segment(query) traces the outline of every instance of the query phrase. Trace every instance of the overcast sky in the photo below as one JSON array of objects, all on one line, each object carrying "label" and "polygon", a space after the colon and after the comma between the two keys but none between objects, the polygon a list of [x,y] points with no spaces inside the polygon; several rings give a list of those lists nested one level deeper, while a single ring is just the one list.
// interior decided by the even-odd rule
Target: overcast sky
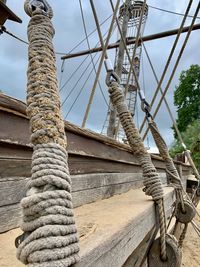
[{"label": "overcast sky", "polygon": [[[26,81],[27,59],[27,45],[23,44],[7,35],[4,34],[0,36],[0,71],[1,85],[0,90],[11,96],[25,101],[26,97]],[[55,50],[58,52],[67,53],[78,43],[85,38],[79,4],[79,0],[73,0],[69,1],[63,0],[48,0],[54,11],[54,16],[53,21],[56,32],[54,40]],[[167,99],[175,116],[176,116],[175,108],[173,104],[173,95],[175,87],[178,83],[178,78],[182,70],[186,70],[192,64],[200,64],[199,31],[194,31],[191,35],[183,56],[167,95]],[[147,35],[180,27],[182,17],[149,8],[149,13],[144,35]],[[174,36],[145,43],[154,65],[158,78],[162,73],[175,38]],[[9,31],[15,34],[25,40],[27,40],[27,26],[29,18],[25,13],[23,8],[24,0],[8,0],[7,5],[23,20],[22,24],[15,23],[8,21],[5,25]],[[107,113],[107,106],[98,87],[88,122],[86,127],[100,132]],[[93,73],[67,118],[70,121],[78,125],[81,125],[84,113],[95,76]],[[147,100],[150,101],[153,93],[156,87],[156,83],[144,52],[140,75],[141,87],[145,88]],[[168,145],[172,144],[173,138],[173,133],[170,128],[172,124],[164,105],[162,107],[156,119],[156,121]],[[166,0],[159,1],[152,0],[146,2],[151,5],[182,13],[184,13],[189,0],[174,1]],[[66,60],[61,84],[64,84],[73,72],[81,63],[84,57],[73,59]],[[78,94],[91,69],[90,67],[63,106],[63,112],[64,118]],[[110,7],[109,0],[94,0],[100,21],[104,20],[112,13]],[[64,100],[77,81],[91,59],[89,57],[80,69],[63,89],[61,93],[62,101]],[[89,2],[89,0],[82,0],[88,33],[94,29],[95,25]],[[184,39],[185,35],[183,33],[167,76],[163,85],[164,88]],[[102,88],[107,99],[108,99],[107,89],[105,85],[105,70],[100,77]],[[95,46],[98,40],[97,34],[93,34],[90,38],[90,43],[91,47]],[[61,73],[61,56],[57,56],[58,78],[60,81]],[[143,116],[138,105],[138,118],[136,123],[141,124]],[[198,1],[199,0],[195,0],[189,14],[194,14]],[[102,32],[105,33],[109,26],[110,20],[102,26]],[[74,51],[87,49],[87,43],[85,42]],[[150,136],[149,137],[151,148],[155,147]],[[109,54],[113,60],[114,55],[114,51],[110,51]],[[190,25],[191,19],[187,19],[186,25]],[[116,35],[114,34],[111,41],[116,41]],[[98,57],[98,53],[94,60],[96,61]],[[197,18],[196,23],[200,22]]]}]

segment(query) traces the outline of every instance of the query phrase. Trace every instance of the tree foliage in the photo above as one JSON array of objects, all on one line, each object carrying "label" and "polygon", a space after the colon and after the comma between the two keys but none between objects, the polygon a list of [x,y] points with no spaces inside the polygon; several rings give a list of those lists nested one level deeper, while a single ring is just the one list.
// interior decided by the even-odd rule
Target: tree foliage
[{"label": "tree foliage", "polygon": [[[200,121],[199,119],[189,124],[191,125],[188,125],[184,133],[182,133],[182,137],[187,147],[191,152],[191,155],[198,170],[200,170]],[[173,158],[175,155],[183,152],[183,149],[179,141],[177,140],[175,140],[174,145],[173,143],[171,150],[170,148],[170,153]]]},{"label": "tree foliage", "polygon": [[[198,65],[191,65],[189,69],[185,71],[182,71],[182,72],[179,79],[179,85],[176,87],[174,97],[174,103],[177,108],[178,117],[177,121],[177,125],[180,132],[184,132],[189,124],[194,121],[198,119],[200,119],[200,66]],[[175,136],[176,138],[176,133]]]}]

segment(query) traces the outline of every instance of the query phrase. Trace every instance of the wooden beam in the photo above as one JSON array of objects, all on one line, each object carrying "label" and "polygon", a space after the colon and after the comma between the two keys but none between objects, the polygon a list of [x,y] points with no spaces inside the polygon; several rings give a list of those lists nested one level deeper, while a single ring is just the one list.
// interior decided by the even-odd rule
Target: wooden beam
[{"label": "wooden beam", "polygon": [[[175,29],[167,31],[154,34],[146,36],[143,37],[142,40],[144,42],[155,40],[166,37],[172,36],[177,34],[179,30],[179,28]],[[101,52],[102,51],[102,47],[98,46],[100,47],[93,48],[89,50],[85,50],[72,54],[67,54],[60,58],[63,60],[72,58],[87,55],[93,53]],[[115,42],[117,43],[113,43],[108,46],[108,49],[112,49],[120,47],[119,46],[119,42]],[[127,38],[126,40],[126,44],[128,45],[136,43],[135,42],[135,38]],[[192,30],[199,30],[200,28],[200,24],[195,24]],[[188,27],[184,27],[182,33],[188,32],[190,26],[186,26]],[[141,43],[141,38],[140,41]]]}]

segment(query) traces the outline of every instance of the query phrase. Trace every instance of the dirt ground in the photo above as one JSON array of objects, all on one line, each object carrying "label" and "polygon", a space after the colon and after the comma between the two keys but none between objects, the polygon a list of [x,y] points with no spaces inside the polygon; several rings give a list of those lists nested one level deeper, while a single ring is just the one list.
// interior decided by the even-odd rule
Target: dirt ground
[{"label": "dirt ground", "polygon": [[[14,241],[16,236],[17,236],[22,232],[18,229],[16,229],[0,235],[0,267],[23,267],[24,265],[19,262],[16,258],[15,252],[16,250],[14,246]],[[183,251],[183,256],[182,267],[199,267],[200,265],[200,239],[195,231],[194,231],[192,226],[190,224],[187,234],[185,242],[184,240]],[[196,216],[195,222],[200,226],[200,218]],[[200,204],[198,209],[200,213]],[[109,266],[104,266],[107,267]]]},{"label": "dirt ground", "polygon": [[[183,256],[182,267],[199,267],[200,265],[200,238],[194,230],[190,223],[187,233],[186,240],[184,241],[183,250]],[[195,221],[196,222],[199,227],[200,225],[200,219],[197,215]],[[199,214],[200,212],[200,206],[199,204],[198,208]]]}]

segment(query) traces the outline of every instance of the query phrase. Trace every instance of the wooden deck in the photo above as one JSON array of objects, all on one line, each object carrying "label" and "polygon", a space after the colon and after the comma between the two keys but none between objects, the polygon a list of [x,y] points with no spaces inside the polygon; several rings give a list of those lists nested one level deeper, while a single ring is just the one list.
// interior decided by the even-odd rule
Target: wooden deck
[{"label": "wooden deck", "polygon": [[[154,202],[142,192],[143,182],[142,171],[137,159],[133,154],[129,146],[88,130],[82,129],[66,121],[65,126],[68,143],[69,165],[72,181],[72,192],[74,209],[80,237],[81,253],[80,251],[81,261],[76,267],[140,267],[151,241],[157,230]],[[0,123],[1,127],[0,136],[0,234],[0,267],[19,267],[23,265],[15,259],[14,239],[19,233],[19,229],[11,230],[19,227],[22,216],[20,202],[26,192],[26,185],[31,176],[31,166],[32,148],[29,142],[29,123],[26,113],[26,105],[22,102],[0,94]],[[165,163],[160,157],[152,155],[152,159],[164,186],[168,185],[168,179],[165,169]],[[175,162],[177,169],[182,175],[184,185],[191,171],[190,166],[179,162]],[[171,213],[171,206],[173,202],[173,189],[165,187],[165,205],[168,215]]]},{"label": "wooden deck", "polygon": [[[80,251],[81,261],[75,267],[120,267],[139,266],[143,260],[151,239],[150,237],[155,233],[156,227],[156,220],[154,203],[150,198],[145,196],[141,189],[135,189],[123,194],[117,195],[110,198],[91,203],[74,209],[76,219],[80,238]],[[0,267],[19,267],[24,266],[15,258],[15,253],[14,240],[21,230],[17,229],[0,235]],[[171,212],[171,206],[174,200],[173,188],[165,188],[165,205],[168,217]],[[135,263],[129,266],[129,262],[133,261],[131,257],[133,254]],[[139,256],[138,258],[138,251],[140,251]],[[137,254],[137,258],[133,253]]]}]

